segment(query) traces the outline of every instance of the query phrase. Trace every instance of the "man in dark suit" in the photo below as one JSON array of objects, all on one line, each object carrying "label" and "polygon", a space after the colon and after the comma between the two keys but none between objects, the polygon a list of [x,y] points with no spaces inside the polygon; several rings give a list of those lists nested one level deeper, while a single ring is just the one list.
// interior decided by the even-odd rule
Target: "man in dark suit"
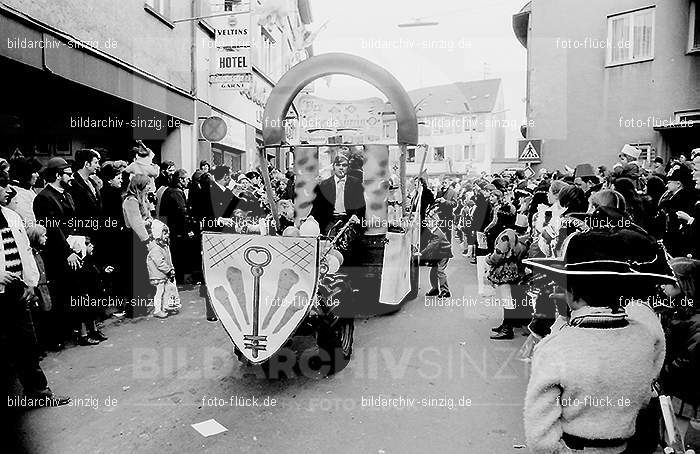
[{"label": "man in dark suit", "polygon": [[77,219],[75,223],[76,227],[76,232],[81,235],[89,236],[99,244],[100,240],[94,237],[98,232],[97,225],[102,213],[102,202],[100,192],[91,177],[96,174],[100,166],[100,156],[95,150],[89,149],[81,149],[76,152],[75,159],[75,175],[68,191],[74,202]]},{"label": "man in dark suit", "polygon": [[[231,218],[240,201],[228,187],[231,180],[231,169],[227,166],[216,166],[212,172],[213,181],[209,186],[209,195],[207,207],[204,208],[208,212],[206,217],[203,221],[203,231],[209,231],[220,232],[224,230],[224,227],[229,227],[233,225]],[[200,295],[204,296],[206,301],[206,312],[207,320],[215,323],[218,319],[211,305],[206,287],[203,284],[200,290]]]},{"label": "man in dark suit", "polygon": [[190,219],[189,212],[184,191],[188,184],[188,179],[187,172],[183,169],[179,169],[173,175],[170,181],[170,186],[164,191],[157,215],[168,227],[170,231],[170,249],[172,256],[176,274],[176,281],[182,282],[186,271],[190,271],[187,255],[193,234],[190,230]]},{"label": "man in dark suit", "polygon": [[319,184],[315,189],[315,199],[310,213],[319,224],[321,233],[327,234],[329,229],[339,221],[347,221],[353,214],[362,220],[365,216],[366,207],[362,182],[357,178],[347,175],[349,162],[346,156],[338,154],[333,162],[333,175]]},{"label": "man in dark suit", "polygon": [[45,179],[48,183],[44,189],[38,194],[33,203],[34,212],[38,223],[44,226],[47,231],[46,258],[45,265],[52,292],[54,323],[48,329],[52,349],[62,349],[62,330],[66,330],[68,326],[56,326],[66,322],[63,318],[63,311],[69,302],[71,284],[67,279],[65,270],[69,267],[75,271],[80,265],[80,259],[77,254],[73,252],[67,241],[67,237],[75,233],[73,226],[76,218],[75,204],[68,190],[73,179],[73,173],[68,163],[62,158],[57,157],[49,160],[45,173]]},{"label": "man in dark suit", "polygon": [[218,166],[212,171],[213,181],[210,186],[209,191],[209,198],[210,204],[207,208],[209,212],[209,219],[207,223],[206,230],[215,231],[222,231],[224,224],[217,221],[221,218],[228,219],[233,217],[233,213],[240,201],[228,187],[231,181],[231,169],[227,166]]}]

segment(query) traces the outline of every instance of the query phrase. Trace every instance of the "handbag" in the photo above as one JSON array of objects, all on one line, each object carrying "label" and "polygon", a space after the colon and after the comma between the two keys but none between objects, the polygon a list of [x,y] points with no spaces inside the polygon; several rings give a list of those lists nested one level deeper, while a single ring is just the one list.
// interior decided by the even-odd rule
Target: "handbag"
[{"label": "handbag", "polygon": [[515,283],[520,280],[521,274],[518,264],[514,260],[509,260],[501,265],[491,268],[488,274],[489,281],[496,285],[505,284],[510,284]]}]

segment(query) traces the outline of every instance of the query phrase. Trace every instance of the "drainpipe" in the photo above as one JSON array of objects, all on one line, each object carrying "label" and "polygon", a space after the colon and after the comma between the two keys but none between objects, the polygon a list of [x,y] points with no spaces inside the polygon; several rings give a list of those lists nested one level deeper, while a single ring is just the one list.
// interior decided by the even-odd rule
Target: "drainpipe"
[{"label": "drainpipe", "polygon": [[[185,163],[183,158],[183,167],[189,171],[194,171],[195,163],[197,161],[198,149],[198,130],[199,118],[197,106],[197,49],[196,34],[197,20],[191,22],[191,49],[190,53],[191,67],[191,88],[190,92],[194,99],[194,123],[192,129],[192,136],[190,140],[191,146],[191,152],[189,158],[189,162]],[[197,17],[197,0],[191,0],[191,17]]]}]

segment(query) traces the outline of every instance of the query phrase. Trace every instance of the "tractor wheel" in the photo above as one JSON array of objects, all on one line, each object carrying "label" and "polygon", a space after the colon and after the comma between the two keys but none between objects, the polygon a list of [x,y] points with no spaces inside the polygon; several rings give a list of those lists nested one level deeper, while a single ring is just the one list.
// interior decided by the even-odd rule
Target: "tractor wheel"
[{"label": "tractor wheel", "polygon": [[319,331],[317,337],[317,344],[320,350],[325,352],[330,358],[330,370],[327,374],[332,375],[340,371],[346,367],[351,357],[354,337],[354,320],[351,318],[339,319],[332,327],[328,326],[323,326]]}]

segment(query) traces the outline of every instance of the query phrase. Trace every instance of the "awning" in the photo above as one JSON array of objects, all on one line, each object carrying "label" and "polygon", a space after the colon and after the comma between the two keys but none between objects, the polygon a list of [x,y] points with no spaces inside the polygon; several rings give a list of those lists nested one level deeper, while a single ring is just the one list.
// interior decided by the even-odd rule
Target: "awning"
[{"label": "awning", "polygon": [[43,44],[43,37],[41,32],[30,28],[5,16],[0,15],[0,50],[0,55],[31,66],[39,69],[43,69],[42,60],[43,50],[38,46]]},{"label": "awning", "polygon": [[69,46],[46,34],[45,39],[60,43],[59,45],[45,46],[45,68],[55,74],[75,82],[112,95],[128,101],[174,117],[191,124],[194,120],[194,100],[129,71],[74,47]]},{"label": "awning", "polygon": [[0,16],[0,55],[37,68],[46,70],[54,74],[77,83],[171,116],[190,124],[194,122],[194,100],[184,92],[157,80],[106,55],[102,56],[92,49],[84,47],[64,36],[58,37],[61,32],[49,33],[44,30],[36,30],[42,26],[21,18],[17,20],[8,10],[2,9]]}]

